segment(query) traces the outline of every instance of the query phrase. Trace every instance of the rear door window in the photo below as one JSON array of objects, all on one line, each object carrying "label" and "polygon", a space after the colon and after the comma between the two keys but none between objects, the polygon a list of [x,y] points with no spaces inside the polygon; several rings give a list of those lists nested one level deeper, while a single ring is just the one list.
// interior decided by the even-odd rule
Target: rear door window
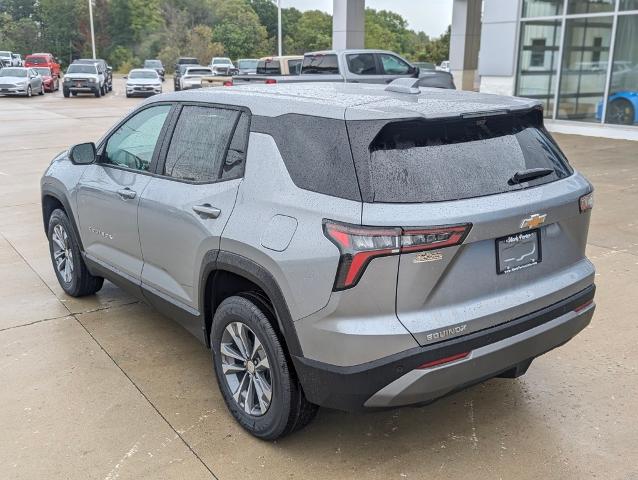
[{"label": "rear door window", "polygon": [[173,133],[164,164],[164,175],[181,180],[200,183],[208,183],[217,181],[220,177],[230,140],[240,112],[236,110],[188,105],[183,107]]},{"label": "rear door window", "polygon": [[333,54],[316,54],[312,55],[305,55],[303,60],[302,69],[302,74],[339,74],[337,55]]},{"label": "rear door window", "polygon": [[[538,121],[530,121],[529,116],[521,118],[509,115],[452,121],[407,120],[385,124],[371,142],[367,151],[368,161],[361,159],[361,149],[356,160],[358,177],[370,182],[369,191],[373,197],[367,201],[397,203],[432,202],[458,200],[513,191],[548,183],[569,176],[572,172],[565,158],[551,138]],[[539,168],[552,169],[550,174],[522,183],[510,182],[515,173]],[[350,122],[349,127],[350,135],[366,134],[366,128],[375,128],[362,122]],[[357,139],[352,139],[354,147]]]},{"label": "rear door window", "polygon": [[375,75],[380,73],[377,68],[374,54],[370,53],[360,53],[356,54],[350,54],[346,55],[346,59],[349,71],[354,74],[361,75]]}]

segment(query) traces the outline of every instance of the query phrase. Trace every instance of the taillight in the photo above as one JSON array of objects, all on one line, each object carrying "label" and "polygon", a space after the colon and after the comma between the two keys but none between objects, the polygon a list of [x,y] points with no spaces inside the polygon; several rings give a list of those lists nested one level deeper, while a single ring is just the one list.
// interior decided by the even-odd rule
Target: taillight
[{"label": "taillight", "polygon": [[275,79],[269,78],[265,80],[265,84],[276,84],[277,82],[277,80]]},{"label": "taillight", "polygon": [[227,80],[223,82],[223,86],[227,87],[232,86],[233,86],[233,81],[231,80]]},{"label": "taillight", "polygon": [[395,227],[372,227],[352,225],[324,219],[323,227],[324,233],[339,249],[341,255],[334,285],[335,291],[351,288],[357,284],[370,261],[375,258],[403,253],[409,253],[444,248],[462,243],[471,228],[471,224],[435,227],[418,229]]},{"label": "taillight", "polygon": [[595,193],[591,192],[588,194],[584,195],[580,197],[579,202],[579,208],[581,213],[593,209],[594,203],[594,194]]}]

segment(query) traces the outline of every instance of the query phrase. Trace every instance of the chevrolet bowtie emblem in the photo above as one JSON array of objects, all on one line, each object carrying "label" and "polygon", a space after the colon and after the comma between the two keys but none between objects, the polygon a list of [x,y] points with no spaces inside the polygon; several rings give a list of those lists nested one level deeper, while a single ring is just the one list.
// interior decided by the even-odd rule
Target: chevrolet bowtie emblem
[{"label": "chevrolet bowtie emblem", "polygon": [[542,225],[545,221],[547,214],[534,214],[529,217],[522,220],[520,227],[521,228],[535,229]]}]

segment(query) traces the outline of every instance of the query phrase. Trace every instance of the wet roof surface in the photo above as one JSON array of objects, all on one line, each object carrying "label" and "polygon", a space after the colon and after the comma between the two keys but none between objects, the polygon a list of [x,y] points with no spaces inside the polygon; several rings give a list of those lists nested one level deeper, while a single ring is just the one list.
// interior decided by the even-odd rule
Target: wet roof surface
[{"label": "wet roof surface", "polygon": [[167,94],[150,98],[149,102],[165,100],[185,100],[234,105],[248,107],[255,115],[274,116],[290,113],[297,113],[335,118],[360,119],[385,118],[409,118],[413,117],[436,118],[456,116],[469,113],[528,108],[540,104],[534,100],[463,91],[427,88],[421,88],[421,94],[408,94],[385,91],[386,85],[334,83],[318,83],[304,82],[269,85],[262,84],[228,87],[206,88]]}]

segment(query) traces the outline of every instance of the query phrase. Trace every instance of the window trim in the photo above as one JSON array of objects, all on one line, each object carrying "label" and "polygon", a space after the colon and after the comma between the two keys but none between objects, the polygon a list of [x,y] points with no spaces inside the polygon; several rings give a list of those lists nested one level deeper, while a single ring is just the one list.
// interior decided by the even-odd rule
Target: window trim
[{"label": "window trim", "polygon": [[[97,159],[95,164],[101,166],[143,175],[156,176],[156,169],[161,148],[165,142],[166,134],[169,127],[172,123],[176,108],[175,102],[165,101],[160,102],[154,102],[143,106],[131,112],[107,132],[103,138],[99,140],[97,147]],[[103,161],[103,156],[109,140],[121,127],[136,115],[149,108],[157,107],[158,106],[170,106],[170,108],[160,133],[147,171],[139,170]]]},{"label": "window trim", "polygon": [[[252,116],[252,112],[247,107],[235,105],[192,101],[175,102],[175,109],[172,117],[169,130],[164,133],[164,140],[158,155],[154,176],[164,179],[176,182],[194,185],[207,185],[236,180],[244,177],[245,171],[245,163],[247,159],[247,153]],[[171,177],[163,173],[165,165],[167,154],[172,141],[173,135],[183,108],[186,106],[193,106],[213,108],[238,111],[239,114],[234,124],[225,149],[217,180],[213,181],[196,181]],[[244,160],[244,169],[239,177],[224,179],[221,178],[222,168],[227,156],[229,148],[233,138],[242,113],[248,114],[248,125],[247,134],[245,140],[245,147],[246,157]]]}]

